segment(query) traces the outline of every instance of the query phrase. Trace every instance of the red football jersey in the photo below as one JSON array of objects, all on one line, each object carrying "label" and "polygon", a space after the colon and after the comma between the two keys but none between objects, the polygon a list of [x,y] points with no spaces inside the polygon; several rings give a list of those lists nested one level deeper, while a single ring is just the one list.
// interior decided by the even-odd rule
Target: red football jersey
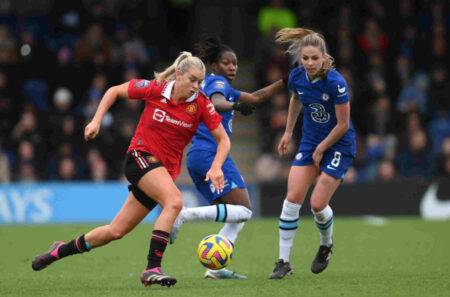
[{"label": "red football jersey", "polygon": [[129,147],[128,152],[134,149],[147,152],[158,158],[168,171],[174,180],[179,176],[182,159],[184,149],[190,141],[195,133],[200,122],[203,122],[209,130],[213,130],[218,127],[221,122],[221,116],[216,112],[212,103],[203,93],[199,92],[195,94],[182,103],[176,104],[171,100],[171,95],[174,82],[163,82],[134,79],[130,81],[128,89],[128,95],[130,99],[139,99],[145,101],[145,107],[142,113],[136,130]]}]

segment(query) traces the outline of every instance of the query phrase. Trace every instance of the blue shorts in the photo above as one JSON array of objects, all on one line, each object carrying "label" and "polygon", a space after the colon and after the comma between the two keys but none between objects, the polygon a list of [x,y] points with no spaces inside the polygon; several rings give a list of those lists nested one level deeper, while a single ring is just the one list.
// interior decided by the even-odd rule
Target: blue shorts
[{"label": "blue shorts", "polygon": [[[351,166],[354,158],[352,155],[342,153],[333,149],[328,149],[323,155],[322,160],[320,164],[320,170],[337,179],[343,179],[346,173]],[[300,148],[296,155],[292,164],[292,166],[305,166],[314,164],[312,157],[314,150],[308,150]]]},{"label": "blue shorts", "polygon": [[216,191],[214,187],[210,181],[204,181],[206,174],[210,168],[215,156],[215,152],[203,151],[190,151],[187,156],[187,167],[189,174],[197,189],[207,201],[211,204],[217,199],[227,194],[234,189],[237,188],[245,189],[246,187],[245,183],[240,173],[235,164],[230,157],[227,157],[222,167],[222,170],[224,174],[225,182],[225,186],[223,190],[220,194]]}]

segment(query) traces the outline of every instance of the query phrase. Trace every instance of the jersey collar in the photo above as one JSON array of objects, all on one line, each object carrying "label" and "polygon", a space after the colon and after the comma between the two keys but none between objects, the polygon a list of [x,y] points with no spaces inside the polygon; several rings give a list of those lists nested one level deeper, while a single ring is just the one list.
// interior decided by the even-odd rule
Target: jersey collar
[{"label": "jersey collar", "polygon": [[312,83],[312,84],[317,82],[321,80],[321,77],[317,77],[311,81],[309,78],[307,73],[305,69],[305,75],[308,82]]},{"label": "jersey collar", "polygon": [[[171,100],[171,95],[175,81],[175,80],[168,82],[164,88],[161,94],[166,98],[166,99]],[[198,92],[195,93],[184,102],[191,102],[195,100],[198,94]]]}]

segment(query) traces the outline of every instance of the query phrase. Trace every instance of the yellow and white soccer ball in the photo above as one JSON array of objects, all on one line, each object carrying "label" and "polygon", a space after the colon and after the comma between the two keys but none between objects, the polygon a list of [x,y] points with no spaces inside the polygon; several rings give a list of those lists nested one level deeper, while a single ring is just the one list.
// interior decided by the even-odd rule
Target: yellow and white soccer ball
[{"label": "yellow and white soccer ball", "polygon": [[215,270],[221,269],[227,266],[231,262],[233,255],[233,246],[229,240],[225,236],[217,234],[213,234],[205,237],[201,241],[198,246],[197,254],[200,261],[202,265],[210,269]]}]

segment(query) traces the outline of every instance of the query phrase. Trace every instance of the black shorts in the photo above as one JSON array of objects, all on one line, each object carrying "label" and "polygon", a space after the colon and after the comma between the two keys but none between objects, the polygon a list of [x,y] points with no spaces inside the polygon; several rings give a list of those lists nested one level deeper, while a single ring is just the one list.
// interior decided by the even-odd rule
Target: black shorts
[{"label": "black shorts", "polygon": [[138,188],[138,183],[141,178],[148,172],[156,168],[163,166],[161,162],[155,157],[148,153],[141,151],[136,150],[132,150],[126,156],[124,173],[131,185],[128,186],[129,191],[131,191],[137,200],[143,205],[151,211],[158,203],[152,198],[145,194],[142,190]]}]

